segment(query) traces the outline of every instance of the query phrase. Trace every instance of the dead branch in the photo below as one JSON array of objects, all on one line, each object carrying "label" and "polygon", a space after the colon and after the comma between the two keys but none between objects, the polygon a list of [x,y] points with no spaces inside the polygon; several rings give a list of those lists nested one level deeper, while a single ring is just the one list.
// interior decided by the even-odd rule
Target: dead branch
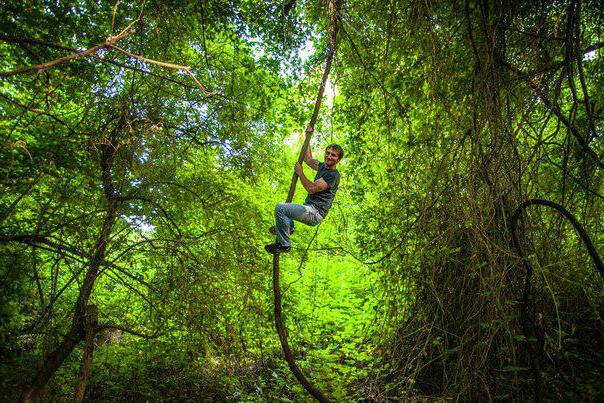
[{"label": "dead branch", "polygon": [[115,23],[115,17],[117,13],[117,10],[119,6],[120,2],[120,0],[117,0],[113,10],[111,24],[111,31],[113,34]]},{"label": "dead branch", "polygon": [[180,70],[188,70],[191,68],[188,66],[180,65],[164,62],[158,61],[151,59],[138,55],[132,53],[114,45],[109,45],[111,48],[123,53],[130,57],[136,58],[147,63],[157,65],[163,67]]},{"label": "dead branch", "polygon": [[[163,67],[184,71],[194,82],[196,86],[206,95],[215,95],[221,93],[221,90],[210,91],[205,88],[192,72],[190,66],[179,65],[150,59],[143,56],[137,55],[115,45],[115,44],[135,31],[133,29],[126,32],[123,32],[116,36],[109,36],[104,43],[94,46],[84,51],[77,51],[70,55],[45,63],[7,72],[0,72],[0,77],[5,77],[32,72],[37,73],[73,59],[85,56],[90,56],[108,62],[115,64],[115,62],[109,61],[95,54],[97,52],[102,49],[109,48],[116,50],[130,57],[152,64]],[[46,42],[33,39],[25,39],[6,36],[0,36],[0,39],[7,41],[14,42],[32,43],[37,44],[64,49],[72,49],[61,45],[50,44]],[[142,73],[153,75],[155,74],[139,69]],[[130,24],[127,29],[133,25],[138,19]],[[120,66],[132,69],[137,69],[127,66]]]},{"label": "dead branch", "polygon": [[126,30],[115,36],[110,36],[102,43],[89,48],[83,51],[79,51],[70,55],[59,58],[49,62],[6,72],[0,72],[0,77],[5,77],[27,73],[34,72],[38,73],[45,70],[74,59],[90,55],[102,49],[107,48],[125,38],[134,32],[134,30]]},{"label": "dead branch", "polygon": [[126,50],[110,44],[110,47],[127,55],[127,56],[135,58],[150,64],[158,65],[159,66],[183,71],[190,76],[200,90],[206,95],[212,95],[220,93],[220,90],[214,91],[209,91],[202,85],[191,71],[191,67],[189,66],[180,65],[164,62],[158,61],[134,54]]},{"label": "dead branch", "polygon": [[[187,89],[194,89],[199,88],[199,85],[190,85],[180,81],[140,68],[102,57],[95,53],[90,55],[92,57],[104,63],[111,64],[119,67],[124,68],[161,79],[170,82],[177,84]],[[0,40],[13,43],[21,43],[39,45],[59,49],[67,50],[73,52],[78,52],[75,48],[49,42],[40,40],[38,39],[24,38],[2,35],[0,33]],[[221,91],[215,91],[213,92],[207,92],[207,95],[219,94]]]}]

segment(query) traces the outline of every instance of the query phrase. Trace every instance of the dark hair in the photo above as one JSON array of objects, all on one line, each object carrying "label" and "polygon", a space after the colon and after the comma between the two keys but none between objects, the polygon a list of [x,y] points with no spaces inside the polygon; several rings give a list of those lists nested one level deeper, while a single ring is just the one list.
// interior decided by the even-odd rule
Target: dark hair
[{"label": "dark hair", "polygon": [[326,149],[328,149],[330,148],[334,150],[338,153],[340,161],[344,156],[344,153],[343,148],[339,145],[334,143],[327,146]]}]

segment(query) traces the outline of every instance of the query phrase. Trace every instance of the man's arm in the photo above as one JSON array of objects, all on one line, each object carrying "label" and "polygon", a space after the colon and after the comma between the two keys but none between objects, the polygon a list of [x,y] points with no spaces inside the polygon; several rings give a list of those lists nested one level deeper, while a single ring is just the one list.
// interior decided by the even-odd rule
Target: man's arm
[{"label": "man's arm", "polygon": [[305,190],[310,194],[314,194],[321,191],[325,190],[329,188],[329,184],[322,178],[319,179],[315,182],[310,181],[305,175],[302,167],[300,163],[296,163],[295,168],[296,173],[300,179]]},{"label": "man's arm", "polygon": [[304,160],[307,165],[313,169],[317,171],[319,170],[319,161],[315,159],[313,159],[310,147],[310,143],[309,143],[305,153]]}]

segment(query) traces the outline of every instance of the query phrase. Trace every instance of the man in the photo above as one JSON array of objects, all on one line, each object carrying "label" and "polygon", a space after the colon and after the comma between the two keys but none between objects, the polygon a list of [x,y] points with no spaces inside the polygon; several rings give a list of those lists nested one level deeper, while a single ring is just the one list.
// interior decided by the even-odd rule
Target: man
[{"label": "man", "polygon": [[305,175],[301,164],[296,162],[295,171],[308,195],[303,205],[288,203],[278,203],[275,209],[275,215],[276,225],[269,230],[276,235],[276,242],[265,246],[266,251],[273,254],[291,251],[289,235],[294,232],[294,220],[311,226],[315,226],[322,222],[327,215],[339,186],[340,175],[336,167],[344,155],[342,147],[336,144],[332,144],[326,147],[325,156],[325,162],[321,163],[312,157],[309,144],[305,154],[304,160],[308,166],[317,171],[314,181],[310,181]]}]

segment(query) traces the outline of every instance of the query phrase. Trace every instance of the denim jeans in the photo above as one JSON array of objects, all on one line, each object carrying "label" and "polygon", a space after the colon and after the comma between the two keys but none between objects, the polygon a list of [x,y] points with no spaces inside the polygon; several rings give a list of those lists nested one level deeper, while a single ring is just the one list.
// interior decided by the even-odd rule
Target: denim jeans
[{"label": "denim jeans", "polygon": [[283,246],[289,246],[290,242],[289,237],[290,229],[293,225],[293,220],[298,221],[311,226],[317,226],[323,219],[319,212],[312,206],[289,203],[278,203],[275,209],[276,231],[276,241]]}]

